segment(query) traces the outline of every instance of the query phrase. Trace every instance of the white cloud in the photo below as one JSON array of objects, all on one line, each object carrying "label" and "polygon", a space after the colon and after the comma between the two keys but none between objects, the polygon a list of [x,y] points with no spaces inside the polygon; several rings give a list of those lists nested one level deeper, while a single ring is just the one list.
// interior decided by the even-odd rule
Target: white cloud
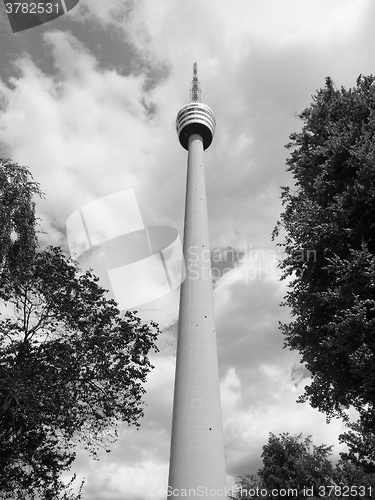
[{"label": "white cloud", "polygon": [[39,206],[44,219],[59,219],[62,223],[72,211],[89,199],[128,187],[137,189],[141,171],[148,168],[148,149],[152,143],[152,127],[149,123],[144,106],[144,78],[140,76],[123,76],[111,70],[100,70],[96,65],[94,57],[70,34],[59,32],[52,32],[45,35],[45,42],[50,49],[54,58],[56,72],[53,76],[44,74],[28,59],[19,59],[17,63],[19,74],[11,79],[12,88],[2,87],[8,106],[1,116],[0,127],[0,137],[7,145],[16,161],[28,164],[47,195],[47,201]]}]

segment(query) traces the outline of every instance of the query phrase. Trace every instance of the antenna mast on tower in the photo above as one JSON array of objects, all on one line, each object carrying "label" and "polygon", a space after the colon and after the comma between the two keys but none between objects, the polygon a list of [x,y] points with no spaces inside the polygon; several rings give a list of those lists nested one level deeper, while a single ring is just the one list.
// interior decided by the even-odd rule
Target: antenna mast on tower
[{"label": "antenna mast on tower", "polygon": [[193,66],[193,79],[191,83],[190,94],[190,98],[192,102],[201,102],[201,98],[202,94],[199,81],[198,79],[197,70],[197,63],[195,62]]}]

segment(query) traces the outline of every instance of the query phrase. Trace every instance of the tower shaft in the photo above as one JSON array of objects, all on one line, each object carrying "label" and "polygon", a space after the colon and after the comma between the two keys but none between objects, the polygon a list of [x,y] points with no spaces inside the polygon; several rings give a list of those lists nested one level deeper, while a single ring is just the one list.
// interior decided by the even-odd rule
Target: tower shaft
[{"label": "tower shaft", "polygon": [[188,137],[188,157],[184,238],[184,254],[186,270],[186,277],[181,287],[180,304],[172,430],[168,498],[175,498],[182,496],[193,498],[198,496],[212,500],[225,498],[226,478],[218,368],[212,284],[204,164],[204,143],[201,135],[194,133]]}]

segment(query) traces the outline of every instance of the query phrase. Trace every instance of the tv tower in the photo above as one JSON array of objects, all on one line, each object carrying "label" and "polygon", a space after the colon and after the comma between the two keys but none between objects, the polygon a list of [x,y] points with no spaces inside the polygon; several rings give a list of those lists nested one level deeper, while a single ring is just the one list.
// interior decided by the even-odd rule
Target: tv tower
[{"label": "tv tower", "polygon": [[173,412],[168,491],[168,498],[189,497],[200,497],[212,500],[226,498],[226,476],[219,380],[211,269],[204,165],[204,152],[211,144],[215,129],[215,120],[212,110],[205,104],[201,102],[201,91],[197,74],[197,64],[194,62],[189,104],[184,105],[177,114],[176,127],[180,143],[188,152],[185,219],[183,247],[186,271],[186,277],[181,287]]}]

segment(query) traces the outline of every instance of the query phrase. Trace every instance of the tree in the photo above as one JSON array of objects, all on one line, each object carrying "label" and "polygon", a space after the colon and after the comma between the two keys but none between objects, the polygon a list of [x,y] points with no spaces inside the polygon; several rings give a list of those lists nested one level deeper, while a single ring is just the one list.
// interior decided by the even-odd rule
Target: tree
[{"label": "tree", "polygon": [[[155,343],[158,333],[158,326],[152,322],[145,324],[131,312],[121,315],[114,301],[106,299],[96,277],[90,272],[83,273],[73,261],[63,255],[62,250],[53,246],[43,250],[23,248],[33,240],[31,232],[28,238],[20,239],[18,252],[14,252],[11,244],[8,254],[12,256],[12,265],[4,268],[6,286],[0,290],[6,307],[0,319],[0,492],[3,498],[56,500],[63,491],[66,499],[71,498],[60,480],[61,472],[69,470],[75,456],[75,448],[79,442],[95,456],[100,447],[109,450],[110,443],[116,438],[118,421],[138,426],[143,413],[144,382],[152,367],[148,355],[151,349],[157,351]],[[29,206],[32,222],[33,207]]]},{"label": "tree", "polygon": [[36,230],[35,203],[32,201],[34,196],[42,196],[38,183],[32,181],[32,177],[27,167],[12,163],[10,159],[0,159],[0,277],[2,288],[5,284],[9,272],[17,266],[19,272],[27,264],[34,254],[37,244]]},{"label": "tree", "polygon": [[281,264],[284,279],[290,277],[289,289],[283,304],[291,308],[292,322],[280,325],[285,338],[285,346],[299,351],[302,361],[311,373],[312,381],[299,401],[306,401],[326,414],[328,419],[334,416],[348,418],[347,409],[352,406],[359,412],[361,425],[365,430],[375,431],[375,202],[375,78],[359,76],[355,89],[336,89],[331,79],[327,77],[325,87],[317,92],[310,107],[300,114],[304,126],[301,132],[292,134],[288,146],[292,153],[287,162],[287,170],[294,174],[295,188],[282,187],[283,214],[274,231],[274,237],[285,229],[285,241],[281,244],[286,252]]},{"label": "tree", "polygon": [[[328,458],[331,453],[332,446],[321,445],[316,447],[312,442],[311,435],[302,440],[302,435],[292,436],[288,433],[284,433],[277,436],[271,433],[268,442],[263,448],[262,459],[263,457],[263,467],[258,473],[268,491],[275,490],[294,490],[299,492],[305,488],[313,488],[316,492],[320,486],[329,483],[333,473],[333,468]],[[286,497],[282,493],[278,498]]]},{"label": "tree", "polygon": [[359,422],[349,423],[348,426],[350,430],[347,432],[340,435],[339,439],[341,442],[345,442],[349,449],[348,453],[341,453],[341,457],[343,461],[351,463],[354,467],[359,467],[363,470],[364,474],[371,474],[375,477],[375,433],[363,427],[360,421]]},{"label": "tree", "polygon": [[[343,498],[348,497],[365,500],[374,498],[375,494],[375,474],[366,471],[361,465],[355,463],[343,457],[336,465],[335,470],[335,487],[338,494]],[[335,489],[333,489],[333,493],[335,493]]]},{"label": "tree", "polygon": [[329,458],[332,446],[321,445],[317,446],[313,444],[311,436],[304,438],[300,435],[293,436],[288,433],[283,433],[277,436],[270,432],[268,442],[263,448],[262,458],[263,466],[256,475],[249,475],[242,477],[236,485],[237,492],[236,499],[244,498],[267,497],[278,499],[287,497],[302,498],[310,496],[307,492],[312,492],[314,497],[319,497],[319,488],[333,483],[334,470]]}]

